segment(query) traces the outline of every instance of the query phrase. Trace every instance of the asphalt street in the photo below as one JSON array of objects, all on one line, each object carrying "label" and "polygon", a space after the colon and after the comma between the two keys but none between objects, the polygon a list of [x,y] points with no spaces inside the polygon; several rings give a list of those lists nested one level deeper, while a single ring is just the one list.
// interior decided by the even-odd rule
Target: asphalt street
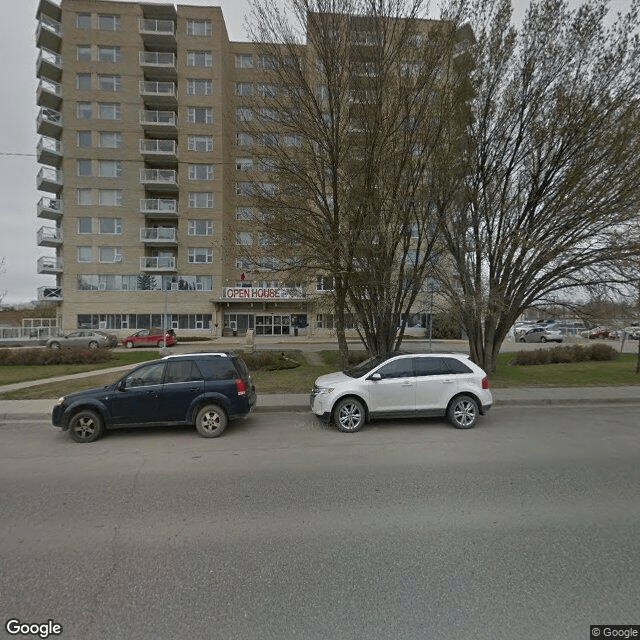
[{"label": "asphalt street", "polygon": [[62,640],[123,639],[302,639],[587,640],[590,624],[640,623],[638,563],[640,559],[640,426],[635,405],[609,404],[588,406],[496,407],[471,431],[457,431],[443,420],[376,422],[357,434],[341,434],[304,412],[260,413],[233,424],[220,439],[202,440],[192,429],[143,429],[114,432],[90,445],[77,445],[42,421],[6,421],[0,425],[0,492],[1,613],[34,624],[52,619],[63,626]]}]

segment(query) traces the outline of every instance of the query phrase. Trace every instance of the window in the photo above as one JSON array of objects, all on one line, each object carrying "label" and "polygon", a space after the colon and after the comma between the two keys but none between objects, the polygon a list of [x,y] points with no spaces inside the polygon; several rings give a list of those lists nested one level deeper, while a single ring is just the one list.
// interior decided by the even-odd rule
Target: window
[{"label": "window", "polygon": [[263,122],[278,122],[278,113],[276,109],[270,108],[260,108],[260,120]]},{"label": "window", "polygon": [[236,182],[235,188],[235,192],[237,196],[252,196],[252,182]]},{"label": "window", "polygon": [[88,234],[92,233],[92,217],[77,217],[77,234]]},{"label": "window", "polygon": [[[77,197],[77,204],[85,206],[86,205],[93,205],[92,193],[92,189],[88,188],[76,189]],[[79,229],[77,233],[82,233]],[[88,220],[92,220],[89,217]]]},{"label": "window", "polygon": [[77,162],[77,175],[80,177],[86,177],[92,175],[92,161],[89,159],[78,159]]},{"label": "window", "polygon": [[118,189],[99,189],[98,192],[98,204],[102,206],[122,206],[122,190]]},{"label": "window", "polygon": [[276,147],[278,144],[278,135],[271,133],[262,133],[261,136],[261,142],[263,146],[270,147]]},{"label": "window", "polygon": [[245,132],[236,132],[236,146],[250,146],[252,143],[252,136]]},{"label": "window", "polygon": [[333,278],[321,275],[317,275],[316,282],[316,291],[333,291],[335,288],[335,282]]},{"label": "window", "polygon": [[209,124],[213,122],[213,113],[211,107],[187,107],[187,122],[190,123]]},{"label": "window", "polygon": [[240,171],[250,171],[253,167],[253,158],[247,158],[237,157],[236,160],[236,169]]},{"label": "window", "polygon": [[76,73],[76,90],[91,90],[92,86],[91,79],[91,73]]},{"label": "window", "polygon": [[236,107],[236,118],[237,122],[247,122],[253,120],[253,113],[251,108],[245,107]]},{"label": "window", "polygon": [[272,256],[265,256],[260,258],[259,257],[258,265],[260,269],[269,270],[273,270],[277,269],[277,259]]},{"label": "window", "polygon": [[468,373],[472,373],[472,370],[465,364],[454,358],[448,358],[444,357],[443,360],[447,370],[442,373],[464,374]]},{"label": "window", "polygon": [[266,182],[259,182],[258,185],[258,190],[259,194],[266,197],[275,195],[277,191],[276,183]]},{"label": "window", "polygon": [[236,95],[241,96],[251,96],[253,93],[253,87],[252,83],[242,82],[236,82]]},{"label": "window", "polygon": [[106,91],[116,92],[120,91],[121,87],[121,77],[118,75],[110,75],[98,74],[98,86],[99,90]]},{"label": "window", "polygon": [[213,221],[209,219],[189,219],[188,222],[188,235],[193,236],[213,236]]},{"label": "window", "polygon": [[93,258],[93,251],[91,246],[77,246],[77,262],[81,262],[85,263],[92,262]]},{"label": "window", "polygon": [[248,246],[252,244],[252,235],[250,232],[246,232],[236,232],[236,245]]},{"label": "window", "polygon": [[212,95],[212,81],[207,79],[200,79],[189,78],[187,81],[187,95]]},{"label": "window", "polygon": [[380,374],[382,379],[408,378],[414,376],[413,369],[412,358],[400,358],[384,365],[378,369],[375,373]]},{"label": "window", "polygon": [[212,136],[204,135],[190,135],[187,140],[188,142],[188,151],[205,152],[211,152],[213,148],[213,141]]},{"label": "window", "polygon": [[317,84],[316,87],[316,93],[318,98],[322,100],[327,100],[329,96],[328,90],[328,86],[325,84]]},{"label": "window", "polygon": [[91,61],[92,57],[91,52],[91,45],[77,45],[76,48],[77,61]]},{"label": "window", "polygon": [[116,120],[120,120],[122,116],[122,111],[120,103],[98,103],[98,117],[101,119]]},{"label": "window", "polygon": [[212,36],[212,23],[208,20],[188,19],[186,22],[186,30],[188,36]]},{"label": "window", "polygon": [[235,54],[235,67],[240,69],[253,68],[253,59],[252,54]]},{"label": "window", "polygon": [[167,363],[167,368],[164,380],[164,384],[173,383],[179,383],[203,380],[203,377],[199,370],[197,364],[193,361],[187,360],[179,361],[171,361]]},{"label": "window", "polygon": [[98,176],[106,178],[117,178],[121,177],[122,173],[122,161],[118,160],[98,160]]},{"label": "window", "polygon": [[122,134],[119,132],[99,132],[99,142],[98,146],[101,148],[120,148],[122,145]]},{"label": "window", "polygon": [[211,248],[199,247],[188,247],[188,263],[212,263],[212,259],[213,257]]},{"label": "window", "polygon": [[272,56],[268,55],[260,55],[258,58],[258,68],[270,70],[274,70],[276,67],[276,61]]},{"label": "window", "polygon": [[258,241],[260,246],[268,246],[273,243],[273,239],[272,238],[268,233],[260,232],[259,235]]},{"label": "window", "polygon": [[212,55],[211,51],[187,51],[187,66],[192,67],[212,67]]},{"label": "window", "polygon": [[92,102],[76,102],[76,115],[77,119],[92,119]]},{"label": "window", "polygon": [[286,146],[294,146],[299,147],[302,143],[302,136],[299,134],[288,133],[283,135],[283,144]]},{"label": "window", "polygon": [[122,251],[121,247],[111,246],[103,246],[99,248],[99,262],[104,263],[114,263],[122,261]]},{"label": "window", "polygon": [[107,217],[103,218],[99,218],[99,234],[112,234],[117,235],[122,233],[122,218],[114,218]]},{"label": "window", "polygon": [[253,211],[252,207],[244,206],[236,206],[236,212],[235,216],[236,220],[252,220],[253,216]]},{"label": "window", "polygon": [[116,63],[121,60],[121,46],[103,45],[99,45],[97,51],[98,49],[98,55],[97,57],[99,62]]},{"label": "window", "polygon": [[91,29],[91,13],[76,13],[76,28],[85,29]]},{"label": "window", "polygon": [[120,15],[102,14],[98,14],[98,29],[106,31],[116,31],[120,29]]},{"label": "window", "polygon": [[213,207],[214,201],[213,193],[209,192],[188,192],[188,208],[209,208]]},{"label": "window", "polygon": [[274,85],[261,83],[257,85],[257,94],[264,98],[274,98],[277,94],[277,87]]},{"label": "window", "polygon": [[79,148],[91,148],[92,144],[92,131],[76,131],[76,146]]},{"label": "window", "polygon": [[165,363],[163,362],[158,364],[154,364],[141,368],[136,369],[135,373],[127,377],[125,381],[126,387],[134,387],[158,385],[162,383],[165,365]]},{"label": "window", "polygon": [[275,158],[262,157],[259,161],[259,170],[263,172],[276,172],[278,169],[278,160]]},{"label": "window", "polygon": [[250,258],[244,257],[239,257],[235,259],[235,268],[243,270],[250,270],[252,267],[252,262]]},{"label": "window", "polygon": [[212,180],[214,176],[214,172],[213,165],[203,164],[188,164],[188,179],[193,180]]}]

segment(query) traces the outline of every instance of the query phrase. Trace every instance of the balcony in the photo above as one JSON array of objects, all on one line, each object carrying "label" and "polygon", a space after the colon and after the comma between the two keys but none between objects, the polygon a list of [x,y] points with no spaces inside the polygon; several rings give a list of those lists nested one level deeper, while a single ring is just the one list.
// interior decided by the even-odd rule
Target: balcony
[{"label": "balcony", "polygon": [[140,258],[140,271],[165,272],[171,272],[176,270],[176,257],[153,257],[145,256]]},{"label": "balcony", "polygon": [[58,221],[62,218],[63,212],[63,204],[61,199],[58,199],[46,197],[42,197],[37,204],[37,216],[40,218]]},{"label": "balcony", "polygon": [[176,46],[176,39],[175,35],[176,25],[174,20],[160,19],[151,19],[143,18],[139,20],[139,32],[142,37],[143,42],[147,45],[156,46],[161,45],[165,46],[169,45]]},{"label": "balcony", "polygon": [[140,81],[139,86],[140,95],[150,104],[165,106],[169,106],[177,108],[176,85],[174,82],[147,81]]},{"label": "balcony", "polygon": [[38,114],[36,122],[37,127],[37,131],[39,134],[55,138],[60,138],[62,131],[62,115],[60,112],[53,109],[41,108]]},{"label": "balcony", "polygon": [[62,88],[61,84],[45,78],[41,78],[38,84],[36,94],[38,106],[56,110],[60,110],[62,102]]},{"label": "balcony", "polygon": [[144,227],[140,229],[140,240],[147,245],[173,245],[177,244],[176,233],[176,227],[166,227],[150,228]]},{"label": "balcony", "polygon": [[52,301],[60,301],[63,299],[61,287],[39,287],[37,291],[38,300],[43,301],[47,300]]},{"label": "balcony", "polygon": [[63,154],[62,151],[62,144],[60,141],[53,138],[42,136],[37,145],[37,158],[39,163],[49,165],[57,168],[61,167]]},{"label": "balcony", "polygon": [[145,73],[145,77],[152,79],[175,79],[177,74],[176,61],[176,55],[171,52],[163,52],[143,51],[139,53],[139,64]]},{"label": "balcony", "polygon": [[139,139],[139,151],[147,161],[157,164],[171,164],[175,165],[177,162],[177,145],[175,140],[165,139]]},{"label": "balcony", "polygon": [[175,218],[177,215],[177,199],[164,199],[140,199],[140,212],[151,217],[164,217]]},{"label": "balcony", "polygon": [[36,43],[37,47],[50,49],[59,51],[61,47],[62,35],[62,26],[59,21],[39,11],[39,18],[36,30]]},{"label": "balcony", "polygon": [[37,230],[37,242],[38,246],[55,247],[62,245],[62,229],[54,227],[44,227],[44,226]]},{"label": "balcony", "polygon": [[38,190],[46,191],[58,194],[62,190],[63,184],[62,171],[43,166],[37,174],[37,186]]},{"label": "balcony", "polygon": [[62,56],[58,54],[42,47],[39,52],[36,63],[36,74],[38,78],[44,78],[58,82],[61,80],[62,74]]},{"label": "balcony", "polygon": [[139,120],[145,132],[154,135],[177,135],[177,117],[175,111],[141,110],[139,113]]},{"label": "balcony", "polygon": [[178,191],[177,170],[161,169],[140,169],[140,183],[157,191]]},{"label": "balcony", "polygon": [[62,260],[54,256],[41,256],[37,261],[37,274],[57,274],[62,273]]}]

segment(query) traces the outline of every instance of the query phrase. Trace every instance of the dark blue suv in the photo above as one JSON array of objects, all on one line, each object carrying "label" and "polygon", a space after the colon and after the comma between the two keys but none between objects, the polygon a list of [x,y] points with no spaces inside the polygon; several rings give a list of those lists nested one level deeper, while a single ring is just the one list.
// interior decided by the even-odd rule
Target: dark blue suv
[{"label": "dark blue suv", "polygon": [[219,436],[225,431],[229,419],[252,412],[256,405],[256,391],[245,362],[234,352],[221,352],[174,355],[142,364],[111,385],[72,393],[59,399],[52,413],[53,425],[69,431],[71,438],[77,442],[93,442],[103,434],[105,429],[139,426],[174,425],[194,425],[200,435],[207,438]]}]

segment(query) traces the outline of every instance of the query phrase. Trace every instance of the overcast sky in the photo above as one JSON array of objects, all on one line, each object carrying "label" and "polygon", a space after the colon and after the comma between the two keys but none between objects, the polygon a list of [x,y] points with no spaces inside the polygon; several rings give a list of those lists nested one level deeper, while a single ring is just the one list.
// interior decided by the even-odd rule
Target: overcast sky
[{"label": "overcast sky", "polygon": [[[35,124],[37,109],[35,101],[36,84],[35,67],[37,51],[35,45],[36,12],[39,0],[0,0],[2,20],[0,24],[0,84],[2,90],[0,104],[0,192],[1,196],[0,215],[0,258],[6,258],[6,272],[0,275],[0,294],[6,293],[3,303],[12,304],[35,300],[38,286],[51,286],[54,282],[53,276],[39,276],[36,271],[37,258],[43,255],[51,255],[52,251],[36,244],[36,230],[43,225],[52,226],[53,222],[37,218],[36,203],[44,193],[38,192],[35,185],[36,174],[39,168],[35,158],[37,139]],[[188,0],[180,4],[221,6],[230,40],[245,40],[244,15],[248,10],[249,0]],[[630,0],[612,0],[611,5],[615,11],[628,8]],[[520,10],[527,4],[521,0],[514,0],[514,5]],[[144,0],[150,3],[166,3],[166,0]],[[579,4],[578,0],[570,0],[571,4]]]}]

